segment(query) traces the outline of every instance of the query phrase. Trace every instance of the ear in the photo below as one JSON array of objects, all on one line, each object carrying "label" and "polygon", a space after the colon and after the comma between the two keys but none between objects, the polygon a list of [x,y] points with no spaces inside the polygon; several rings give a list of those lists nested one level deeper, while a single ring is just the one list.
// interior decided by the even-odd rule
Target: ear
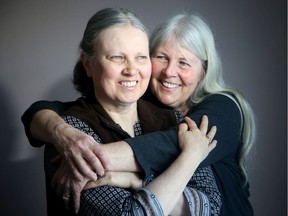
[{"label": "ear", "polygon": [[92,76],[92,62],[88,55],[84,52],[82,50],[80,58],[83,65],[85,69],[87,75],[90,79]]}]

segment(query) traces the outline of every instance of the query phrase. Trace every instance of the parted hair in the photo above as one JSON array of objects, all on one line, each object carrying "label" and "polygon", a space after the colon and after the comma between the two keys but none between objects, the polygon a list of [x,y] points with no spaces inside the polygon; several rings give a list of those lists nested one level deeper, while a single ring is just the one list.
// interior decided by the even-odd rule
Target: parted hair
[{"label": "parted hair", "polygon": [[150,52],[151,56],[153,53],[159,46],[172,37],[184,48],[192,52],[201,60],[203,76],[201,81],[187,102],[190,108],[204,100],[208,96],[212,94],[223,94],[233,99],[238,106],[242,116],[243,145],[241,150],[239,153],[239,164],[247,181],[246,158],[251,148],[255,142],[256,130],[254,116],[250,105],[238,91],[225,84],[223,79],[222,64],[218,53],[216,49],[213,33],[207,23],[200,16],[187,14],[183,13],[172,17],[161,24],[153,31],[150,37]]},{"label": "parted hair", "polygon": [[[95,57],[95,52],[97,52],[97,47],[95,47],[95,42],[100,32],[110,27],[116,26],[120,26],[124,27],[129,25],[136,28],[141,30],[148,35],[148,32],[146,28],[142,23],[138,17],[131,11],[127,9],[121,8],[105,8],[95,13],[89,20],[86,26],[82,39],[80,43],[80,50],[84,52],[91,58]],[[94,96],[94,89],[92,79],[87,76],[85,69],[80,59],[79,59],[74,68],[73,75],[73,82],[75,89],[79,91],[83,96]]]}]

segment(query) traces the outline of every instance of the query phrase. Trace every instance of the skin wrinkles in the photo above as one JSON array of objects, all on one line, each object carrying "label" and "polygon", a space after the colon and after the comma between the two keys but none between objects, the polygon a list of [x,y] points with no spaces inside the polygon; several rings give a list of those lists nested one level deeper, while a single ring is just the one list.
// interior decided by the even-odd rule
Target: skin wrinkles
[{"label": "skin wrinkles", "polygon": [[182,112],[182,114],[186,114],[189,108],[186,103],[188,99],[195,89],[202,78],[203,74],[201,61],[195,54],[188,50],[184,48],[172,37],[155,49],[154,53],[152,55],[152,76],[150,84],[153,91],[161,102],[166,105]]},{"label": "skin wrinkles", "polygon": [[[143,95],[147,88],[151,74],[151,64],[149,56],[149,48],[147,35],[140,30],[129,26],[125,27],[112,27],[102,31],[99,35],[95,43],[95,47],[97,47],[97,56],[91,59],[89,59],[85,53],[81,57],[86,67],[87,75],[93,79],[95,94],[96,97],[103,107],[106,107],[110,110],[115,110],[122,106],[126,107],[130,105]],[[127,41],[128,35],[135,35],[135,37],[130,38],[128,44]]]}]

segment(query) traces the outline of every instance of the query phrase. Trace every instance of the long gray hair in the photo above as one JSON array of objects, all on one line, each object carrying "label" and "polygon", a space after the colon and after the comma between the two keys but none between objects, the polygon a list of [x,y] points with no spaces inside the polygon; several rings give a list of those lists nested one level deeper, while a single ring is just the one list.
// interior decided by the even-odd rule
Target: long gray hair
[{"label": "long gray hair", "polygon": [[[106,8],[101,10],[96,13],[90,18],[88,22],[82,39],[80,45],[80,49],[87,54],[91,59],[95,54],[95,50],[97,53],[97,48],[95,48],[95,42],[97,38],[101,31],[113,26],[119,26],[124,27],[130,25],[136,28],[141,30],[148,35],[148,32],[146,28],[135,14],[127,9],[119,8],[120,9],[112,8]],[[73,77],[73,82],[75,89],[79,91],[83,96],[94,96],[94,89],[92,79],[87,76],[83,64],[79,59],[74,68]]]},{"label": "long gray hair", "polygon": [[159,46],[173,36],[181,46],[197,55],[202,63],[202,68],[203,76],[201,81],[187,102],[189,107],[191,107],[201,102],[208,96],[212,94],[223,94],[231,98],[237,104],[242,115],[243,146],[239,154],[239,164],[247,180],[246,162],[245,161],[248,154],[252,146],[255,142],[256,127],[255,126],[254,116],[251,107],[239,92],[225,84],[223,78],[222,65],[221,60],[215,46],[214,38],[212,32],[207,24],[197,15],[179,14],[167,20],[156,28],[150,37],[150,54],[152,54]]}]

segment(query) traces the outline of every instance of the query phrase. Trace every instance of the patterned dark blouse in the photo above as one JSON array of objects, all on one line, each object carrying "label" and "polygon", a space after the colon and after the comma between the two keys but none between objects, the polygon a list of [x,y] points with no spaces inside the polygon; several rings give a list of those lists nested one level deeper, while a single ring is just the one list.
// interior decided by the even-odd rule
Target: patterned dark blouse
[{"label": "patterned dark blouse", "polygon": [[[148,190],[144,188],[134,191],[115,187],[105,186],[95,188],[82,191],[81,196],[80,209],[78,215],[117,216],[136,216],[151,215],[160,216],[164,215],[161,207],[156,197]],[[221,201],[221,195],[218,189],[211,167],[198,168],[191,179],[184,191],[185,196],[189,204],[191,215],[199,215],[203,216],[212,215],[220,215]],[[64,118],[67,123],[84,132],[92,136],[97,142],[102,143],[101,138],[86,124],[80,120],[72,116],[65,116]],[[58,154],[55,148],[51,145],[46,145],[45,150],[45,170],[47,175],[52,178],[57,168],[57,166],[50,163],[50,160]],[[134,128],[135,136],[138,136],[142,134],[141,125],[140,123],[135,123]],[[153,181],[154,176],[150,176],[145,182],[149,183],[149,182]],[[177,113],[178,119],[180,117]]]}]

